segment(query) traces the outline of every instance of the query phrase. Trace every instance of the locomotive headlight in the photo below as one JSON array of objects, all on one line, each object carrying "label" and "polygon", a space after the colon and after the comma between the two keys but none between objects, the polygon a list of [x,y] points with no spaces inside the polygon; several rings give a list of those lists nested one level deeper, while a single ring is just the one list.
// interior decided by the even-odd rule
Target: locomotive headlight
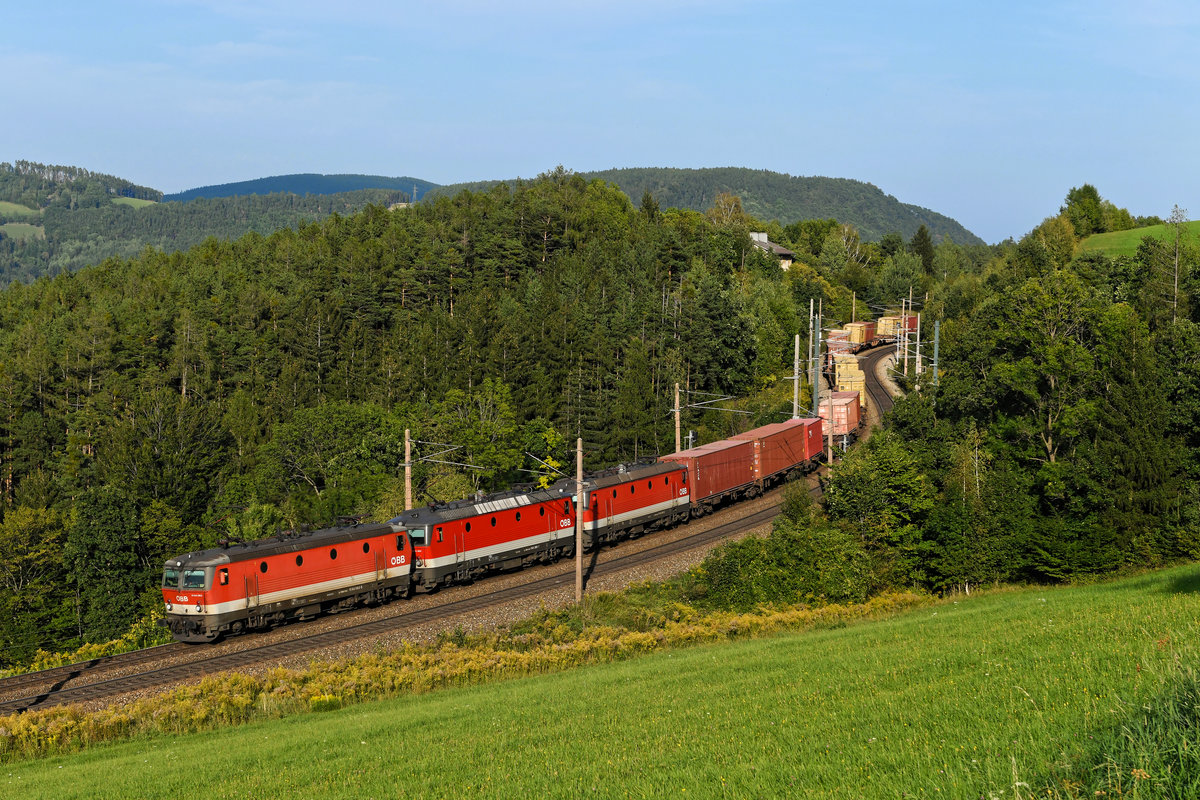
[{"label": "locomotive headlight", "polygon": [[173,608],[172,604],[170,601],[166,601],[166,610],[170,612]]},{"label": "locomotive headlight", "polygon": [[195,611],[198,613],[201,612],[202,608],[201,609],[201,604],[197,603],[195,607]]}]

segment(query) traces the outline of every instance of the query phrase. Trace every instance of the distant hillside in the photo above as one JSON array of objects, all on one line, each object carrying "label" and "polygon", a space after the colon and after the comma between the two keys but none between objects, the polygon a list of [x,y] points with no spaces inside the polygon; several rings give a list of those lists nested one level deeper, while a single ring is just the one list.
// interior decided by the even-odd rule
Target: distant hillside
[{"label": "distant hillside", "polygon": [[[886,233],[896,231],[909,239],[924,223],[937,242],[947,234],[958,244],[985,244],[982,240],[953,219],[928,209],[902,202],[871,184],[849,179],[818,177],[796,177],[771,171],[739,168],[680,169],[674,168],[630,168],[581,173],[587,179],[598,178],[617,185],[638,205],[647,190],[662,208],[675,207],[703,211],[709,209],[719,193],[728,192],[737,195],[748,213],[763,221],[778,220],[785,225],[798,220],[833,218],[855,226],[864,240],[877,241]],[[494,185],[497,181],[441,187],[436,193],[441,194]]]},{"label": "distant hillside", "polygon": [[[1128,230],[1093,234],[1082,241],[1079,246],[1081,252],[1101,252],[1111,257],[1120,256],[1134,256],[1143,238],[1149,236],[1164,242],[1174,243],[1174,227],[1164,224]],[[1186,222],[1184,229],[1185,242],[1192,243],[1200,240],[1200,221]]]},{"label": "distant hillside", "polygon": [[[188,203],[160,202],[163,193],[116,178],[76,167],[51,166],[18,161],[14,164],[0,164],[0,287],[18,279],[27,283],[43,276],[73,271],[112,257],[131,258],[150,246],[168,253],[186,249],[213,237],[232,241],[250,232],[265,234],[311,221],[318,221],[334,213],[350,215],[372,204],[387,206],[409,199],[413,179],[390,179],[408,183],[407,189],[376,188],[320,194],[273,193],[196,199]],[[417,181],[418,191],[433,184]]]},{"label": "distant hillside", "polygon": [[164,200],[186,202],[199,198],[213,198],[284,193],[321,195],[338,194],[369,189],[384,189],[404,192],[415,201],[437,186],[431,182],[410,177],[392,177],[350,174],[328,175],[306,173],[267,177],[253,180],[201,187],[163,196]]},{"label": "distant hillside", "polygon": [[[22,162],[0,164],[0,285],[76,270],[111,257],[130,258],[148,246],[170,252],[186,249],[210,237],[233,240],[251,231],[265,234],[337,213],[347,216],[371,204],[389,205],[415,198],[494,186],[498,181],[442,187],[429,181],[409,177],[298,174],[196,188],[170,195],[114,177],[80,168]],[[721,191],[738,195],[746,211],[763,222],[834,218],[854,225],[865,240],[876,240],[894,230],[909,239],[923,223],[937,240],[948,234],[959,244],[981,244],[981,240],[952,219],[927,209],[903,203],[870,184],[852,180],[816,177],[794,177],[769,171],[734,168],[700,169],[638,168],[580,174],[587,179],[601,178],[620,187],[637,205],[648,190],[660,206],[707,210]]]}]

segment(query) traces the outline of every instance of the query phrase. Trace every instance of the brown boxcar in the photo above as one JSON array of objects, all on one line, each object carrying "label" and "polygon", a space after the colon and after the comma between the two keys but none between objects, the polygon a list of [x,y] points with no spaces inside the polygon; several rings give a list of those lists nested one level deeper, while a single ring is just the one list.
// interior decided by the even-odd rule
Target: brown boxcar
[{"label": "brown boxcar", "polygon": [[701,506],[710,507],[723,500],[742,496],[747,488],[754,488],[754,448],[752,442],[723,440],[661,457],[659,460],[683,464],[688,469],[691,500],[694,508]]},{"label": "brown boxcar", "polygon": [[734,440],[752,442],[754,446],[754,461],[755,479],[765,484],[781,479],[794,469],[805,473],[815,466],[814,458],[822,453],[822,424],[820,419],[801,418],[759,427],[733,437]]}]

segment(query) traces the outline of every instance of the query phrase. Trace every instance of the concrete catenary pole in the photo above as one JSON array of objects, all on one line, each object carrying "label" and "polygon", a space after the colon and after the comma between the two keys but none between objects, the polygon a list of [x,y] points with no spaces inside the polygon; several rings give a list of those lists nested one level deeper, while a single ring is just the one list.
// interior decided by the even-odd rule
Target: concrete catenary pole
[{"label": "concrete catenary pole", "polygon": [[820,353],[822,333],[822,317],[820,303],[814,325],[814,342],[813,380],[812,384],[813,404],[813,418],[819,417],[819,399],[821,379],[821,372]]},{"label": "concrete catenary pole", "polygon": [[675,451],[680,452],[682,448],[681,433],[681,417],[680,394],[680,385],[675,382],[674,397],[675,437]]},{"label": "concrete catenary pole", "polygon": [[939,345],[940,321],[935,321],[934,336],[934,346],[932,370],[933,368],[932,384],[935,389],[938,385],[939,380],[938,367]]},{"label": "concrete catenary pole", "polygon": [[800,386],[801,373],[800,364],[800,337],[798,333],[794,336],[793,392],[793,419],[799,418],[799,408]]},{"label": "concrete catenary pole", "polygon": [[405,492],[405,511],[411,510],[412,506],[412,473],[411,450],[411,438],[410,429],[405,428],[405,451],[404,470]]},{"label": "concrete catenary pole", "polygon": [[583,457],[582,438],[577,438],[577,488],[575,509],[576,521],[576,603],[581,602],[583,594],[583,530],[584,508]]},{"label": "concrete catenary pole", "polygon": [[921,333],[922,313],[917,313],[917,325],[915,349],[915,371],[918,376],[922,373],[921,340]]},{"label": "concrete catenary pole", "polygon": [[833,463],[833,423],[834,419],[833,402],[833,390],[829,391],[828,412],[828,419],[826,420],[827,440],[828,452],[827,461],[828,465]]}]

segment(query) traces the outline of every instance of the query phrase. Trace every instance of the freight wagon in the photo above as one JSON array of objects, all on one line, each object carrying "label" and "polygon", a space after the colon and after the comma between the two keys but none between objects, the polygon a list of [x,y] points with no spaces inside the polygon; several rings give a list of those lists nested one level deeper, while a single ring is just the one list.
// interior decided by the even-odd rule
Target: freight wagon
[{"label": "freight wagon", "polygon": [[664,456],[659,460],[679,464],[687,469],[690,483],[692,512],[695,516],[711,512],[716,506],[728,501],[740,499],[760,493],[761,489],[756,486],[754,474],[754,449],[753,442],[723,440]]},{"label": "freight wagon", "polygon": [[753,443],[754,453],[753,467],[755,479],[764,489],[798,474],[803,474],[815,469],[823,453],[821,419],[801,418],[760,427],[732,437],[736,441],[747,441]]}]

